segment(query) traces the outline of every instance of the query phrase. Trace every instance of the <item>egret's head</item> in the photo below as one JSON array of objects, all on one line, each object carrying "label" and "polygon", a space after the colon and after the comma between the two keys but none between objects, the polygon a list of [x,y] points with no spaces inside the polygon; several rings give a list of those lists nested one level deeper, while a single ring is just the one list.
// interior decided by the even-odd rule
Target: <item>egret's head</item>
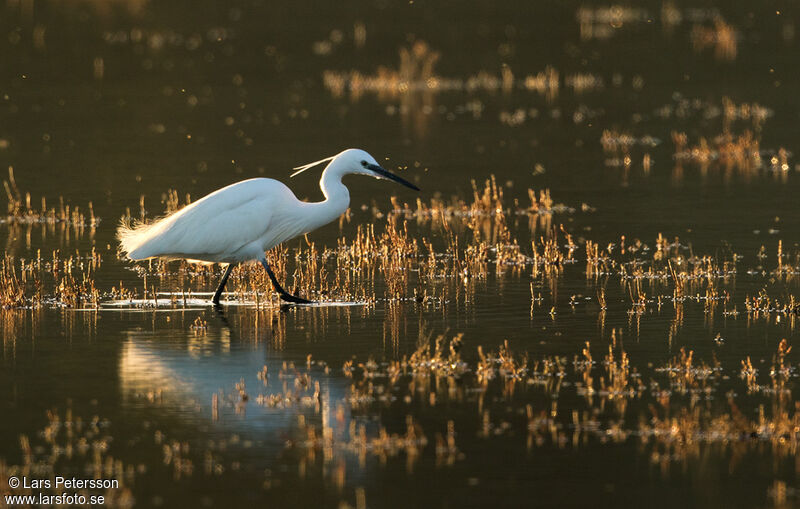
[{"label": "egret's head", "polygon": [[342,152],[335,157],[334,162],[341,160],[346,172],[366,175],[381,179],[390,180],[398,183],[415,190],[419,190],[419,188],[413,184],[381,167],[375,159],[368,152],[358,149],[349,149]]},{"label": "egret's head", "polygon": [[293,176],[317,164],[331,160],[331,166],[335,164],[340,171],[342,175],[351,173],[371,176],[376,178],[394,181],[405,186],[418,191],[418,187],[402,178],[381,167],[375,159],[368,152],[358,149],[348,149],[335,156],[328,158],[297,168]]}]

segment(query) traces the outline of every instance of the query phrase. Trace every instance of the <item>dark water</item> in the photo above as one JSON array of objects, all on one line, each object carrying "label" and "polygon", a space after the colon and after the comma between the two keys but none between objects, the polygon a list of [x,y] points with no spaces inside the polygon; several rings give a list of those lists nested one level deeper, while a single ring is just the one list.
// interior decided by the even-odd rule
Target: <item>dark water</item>
[{"label": "dark water", "polygon": [[[740,376],[741,362],[750,356],[764,387],[781,338],[793,345],[797,336],[793,313],[748,313],[744,300],[763,289],[783,302],[797,295],[800,116],[796,5],[783,2],[645,2],[638,6],[560,2],[359,2],[348,4],[248,2],[44,1],[19,0],[0,6],[0,167],[13,166],[18,188],[55,206],[59,197],[102,218],[96,229],[0,223],[8,263],[96,249],[104,259],[92,277],[105,302],[112,287],[143,288],[142,276],[116,257],[115,226],[128,209],[137,218],[142,195],[149,218],[162,214],[168,189],[196,198],[237,180],[264,175],[289,183],[300,198],[319,199],[316,178],[309,173],[288,182],[290,168],[355,145],[421,186],[420,200],[472,198],[472,184],[493,176],[504,187],[505,205],[528,204],[527,189],[549,189],[554,200],[575,210],[551,216],[578,243],[575,260],[552,277],[488,264],[487,275],[462,286],[453,274],[434,284],[411,272],[409,286],[446,296],[445,303],[387,302],[381,276],[371,283],[378,300],[373,304],[289,309],[229,306],[222,316],[206,306],[77,310],[54,305],[2,310],[3,351],[0,372],[0,494],[10,493],[5,478],[26,461],[20,435],[28,436],[38,462],[56,466],[29,477],[69,474],[119,479],[126,488],[109,493],[119,506],[370,506],[653,506],[758,507],[797,505],[798,474],[793,367],[780,391],[750,391]],[[568,357],[567,384],[558,391],[522,381],[510,395],[496,383],[482,393],[464,381],[453,397],[446,384],[415,392],[405,381],[389,389],[395,401],[348,404],[354,381],[340,369],[346,360],[391,362],[412,354],[421,338],[462,334],[464,359],[475,367],[478,346],[495,351],[507,339],[513,351],[533,361],[554,355]],[[642,313],[632,312],[632,294],[620,276],[587,277],[585,241],[629,246],[638,238],[651,249],[640,256],[651,260],[658,235],[680,239],[680,256],[708,255],[717,263],[734,260],[735,274],[691,287],[690,295],[705,296],[710,287],[731,298],[711,313],[700,298],[676,305],[671,284],[643,283],[650,300]],[[582,376],[572,362],[589,340],[599,380],[608,346],[623,347],[647,389],[641,396],[588,400],[575,388]],[[351,177],[351,221],[314,232],[310,239],[329,248],[375,219],[369,209],[390,210],[389,194],[413,205],[417,196],[383,182]],[[111,436],[101,460],[122,463],[98,475],[92,454],[49,461],[48,410],[67,420],[100,418],[88,442]],[[671,387],[662,367],[683,349],[719,371],[711,382],[693,381],[692,389],[660,407],[652,382]],[[347,423],[404,435],[408,415],[425,431],[427,445],[389,455],[352,445]],[[315,362],[309,375],[320,384],[320,402],[259,405],[257,394],[282,392],[279,373],[305,372],[308,354]],[[551,235],[520,216],[507,221],[523,252],[530,255],[530,241]],[[212,291],[213,277],[189,283],[156,278],[160,292]],[[304,446],[309,425],[333,430],[338,446]],[[410,236],[445,245],[443,229],[410,220]],[[654,416],[677,421],[669,440],[647,432]],[[535,415],[554,415],[554,431],[532,430],[525,406]],[[437,450],[435,435],[446,435],[453,420],[457,452]],[[575,426],[572,412],[592,414],[598,429]],[[737,418],[741,424],[724,439],[709,437]],[[778,241],[790,270],[776,275]],[[784,413],[791,424],[786,433],[768,427]],[[416,64],[403,64],[402,52],[416,49]],[[622,134],[632,140],[627,148],[610,147]],[[604,288],[609,309],[601,311],[597,295]],[[270,387],[256,376],[267,365]],[[248,389],[245,402],[235,385],[242,380]],[[749,133],[758,144],[736,144]],[[536,79],[557,73],[550,86]],[[728,132],[729,145],[713,140]]]}]

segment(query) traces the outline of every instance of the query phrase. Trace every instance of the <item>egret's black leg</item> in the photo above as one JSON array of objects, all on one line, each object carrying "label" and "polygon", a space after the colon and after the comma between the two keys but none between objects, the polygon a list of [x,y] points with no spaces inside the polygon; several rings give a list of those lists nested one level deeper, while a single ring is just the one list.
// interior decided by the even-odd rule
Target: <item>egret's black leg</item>
[{"label": "egret's black leg", "polygon": [[277,280],[276,277],[266,261],[267,260],[261,260],[261,263],[267,272],[276,290],[279,294],[280,298],[285,301],[294,303],[305,304],[311,303],[311,301],[298,297],[292,295],[285,291],[281,286]]},{"label": "egret's black leg", "polygon": [[227,266],[225,271],[218,286],[212,299],[213,304],[219,305],[220,298],[223,292],[224,288],[231,273],[236,264],[234,263],[229,263]]}]

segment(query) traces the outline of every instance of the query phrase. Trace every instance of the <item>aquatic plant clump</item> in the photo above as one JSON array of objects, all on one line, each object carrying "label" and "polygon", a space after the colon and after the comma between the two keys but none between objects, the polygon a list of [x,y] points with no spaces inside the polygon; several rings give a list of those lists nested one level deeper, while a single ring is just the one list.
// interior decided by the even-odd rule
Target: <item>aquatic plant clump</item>
[{"label": "aquatic plant clump", "polygon": [[66,204],[63,197],[59,197],[58,208],[48,207],[46,198],[41,197],[41,204],[39,208],[34,207],[30,193],[26,192],[24,196],[18,188],[15,180],[13,167],[9,167],[9,178],[3,182],[7,198],[7,212],[5,218],[0,219],[0,223],[5,223],[11,225],[34,224],[53,225],[57,224],[75,229],[76,235],[86,228],[93,230],[100,224],[100,218],[95,216],[91,201],[87,207],[87,212],[83,212],[79,207]]},{"label": "aquatic plant clump", "polygon": [[68,308],[98,308],[102,297],[101,292],[95,287],[94,277],[101,264],[102,259],[99,253],[93,249],[88,253],[76,253],[65,256],[58,250],[52,252],[50,259],[42,257],[41,251],[37,251],[36,257],[32,259],[19,259],[6,255],[0,264],[0,307],[4,309],[17,308],[61,307]]}]

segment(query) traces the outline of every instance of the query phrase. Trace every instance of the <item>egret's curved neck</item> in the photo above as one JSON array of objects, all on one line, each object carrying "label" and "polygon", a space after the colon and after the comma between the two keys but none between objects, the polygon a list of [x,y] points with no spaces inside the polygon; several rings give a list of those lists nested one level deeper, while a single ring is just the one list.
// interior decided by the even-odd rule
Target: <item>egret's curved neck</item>
[{"label": "egret's curved neck", "polygon": [[320,181],[320,187],[325,198],[324,201],[311,204],[315,211],[313,220],[315,228],[329,223],[335,220],[346,211],[349,206],[350,198],[348,189],[342,182],[342,178],[344,174],[340,166],[334,160],[326,168],[323,172]]},{"label": "egret's curved neck", "polygon": [[348,189],[342,182],[343,173],[338,167],[334,161],[326,167],[322,174],[320,181],[320,187],[326,199],[323,203],[328,202],[334,203],[342,200],[346,202],[345,210],[349,203],[349,193]]}]

